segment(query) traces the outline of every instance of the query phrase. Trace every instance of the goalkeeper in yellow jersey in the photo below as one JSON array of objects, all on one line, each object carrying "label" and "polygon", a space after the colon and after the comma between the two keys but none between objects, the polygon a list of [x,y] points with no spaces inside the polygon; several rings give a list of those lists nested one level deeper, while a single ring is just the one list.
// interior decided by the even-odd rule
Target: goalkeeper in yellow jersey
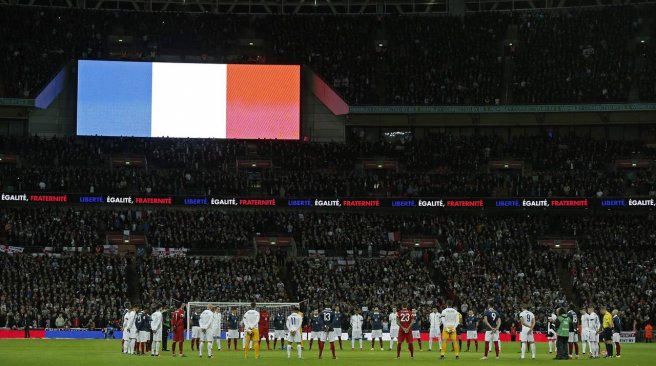
[{"label": "goalkeeper in yellow jersey", "polygon": [[244,343],[244,358],[248,358],[248,353],[250,341],[253,341],[253,344],[255,352],[255,356],[259,359],[260,355],[259,338],[260,340],[258,327],[260,319],[260,314],[255,308],[256,304],[251,302],[251,309],[246,312],[243,317],[244,329],[245,336]]},{"label": "goalkeeper in yellow jersey", "polygon": [[460,323],[461,318],[459,312],[453,308],[450,300],[447,300],[446,304],[446,308],[442,312],[442,322],[443,326],[441,354],[440,359],[444,359],[446,351],[447,346],[447,342],[450,340],[453,344],[454,350],[455,348],[456,359],[459,359],[460,351],[460,346],[458,343],[458,338],[457,334],[456,329]]}]

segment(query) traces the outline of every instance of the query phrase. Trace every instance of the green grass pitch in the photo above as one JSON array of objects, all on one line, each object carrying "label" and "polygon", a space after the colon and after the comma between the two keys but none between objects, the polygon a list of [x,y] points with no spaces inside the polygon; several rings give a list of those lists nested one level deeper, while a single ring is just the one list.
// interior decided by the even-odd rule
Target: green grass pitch
[{"label": "green grass pitch", "polygon": [[319,360],[316,342],[311,352],[307,350],[308,344],[301,360],[297,359],[294,351],[291,359],[287,359],[286,352],[278,350],[274,351],[263,351],[260,359],[255,361],[252,351],[248,360],[244,360],[242,351],[225,351],[226,343],[222,352],[215,352],[215,359],[199,358],[197,353],[190,350],[190,342],[185,342],[185,358],[171,357],[170,353],[163,354],[158,358],[147,356],[128,356],[120,353],[120,340],[0,340],[0,366],[28,366],[32,365],[45,366],[112,365],[240,365],[257,364],[269,366],[283,365],[287,366],[300,365],[363,365],[377,366],[458,364],[459,365],[483,365],[487,363],[503,365],[551,365],[563,362],[579,366],[590,365],[619,365],[642,366],[656,365],[656,344],[623,344],[621,358],[590,360],[584,357],[578,360],[566,361],[552,361],[553,355],[548,354],[546,342],[538,344],[538,356],[536,361],[519,359],[519,344],[503,343],[500,361],[493,358],[484,361],[480,360],[481,352],[463,352],[460,360],[456,361],[453,352],[447,352],[447,358],[442,361],[438,360],[439,352],[426,352],[427,347],[424,343],[424,352],[415,352],[415,360],[410,360],[404,345],[400,361],[395,358],[395,352],[387,351],[387,343],[384,351],[377,350],[371,351],[368,347],[363,351],[350,351],[350,340],[344,351],[337,350],[337,360],[332,360],[327,347],[328,358],[324,352],[324,359]]}]

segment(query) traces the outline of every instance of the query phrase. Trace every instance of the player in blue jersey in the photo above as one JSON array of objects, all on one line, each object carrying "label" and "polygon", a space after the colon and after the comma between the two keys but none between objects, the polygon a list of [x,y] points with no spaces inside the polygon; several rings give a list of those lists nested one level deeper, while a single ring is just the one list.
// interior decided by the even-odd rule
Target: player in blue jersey
[{"label": "player in blue jersey", "polygon": [[228,350],[230,350],[231,342],[234,342],[234,350],[237,351],[238,339],[240,338],[239,331],[239,323],[240,319],[237,314],[237,310],[233,308],[227,318],[228,328],[227,336],[228,342]]},{"label": "player in blue jersey", "polygon": [[343,350],[342,341],[342,327],[343,315],[340,311],[340,307],[336,305],[335,307],[333,323],[333,327],[334,331],[339,343],[340,350]]},{"label": "player in blue jersey", "polygon": [[414,319],[411,327],[413,339],[417,340],[419,348],[419,351],[422,352],[423,351],[422,347],[421,336],[421,314],[416,310],[418,309],[413,309]]},{"label": "player in blue jersey", "polygon": [[490,302],[486,311],[485,309],[483,320],[486,327],[485,338],[485,346],[484,355],[481,359],[487,359],[490,348],[490,342],[494,343],[494,348],[496,353],[496,357],[498,360],[500,351],[499,342],[499,329],[501,325],[501,321],[499,313],[495,310],[492,303]]},{"label": "player in blue jersey", "polygon": [[475,349],[478,353],[478,339],[477,341],[478,335],[477,331],[478,323],[478,319],[475,315],[472,309],[468,310],[468,315],[465,320],[465,326],[467,334],[467,353],[470,349],[470,344],[473,339],[475,345]]},{"label": "player in blue jersey", "polygon": [[191,349],[194,350],[194,346],[199,347],[200,345],[200,327],[199,322],[200,316],[197,311],[194,311],[190,318],[191,318],[192,332]]},{"label": "player in blue jersey", "polygon": [[325,342],[329,342],[332,355],[333,359],[336,359],[335,348],[334,342],[335,336],[333,325],[333,321],[335,316],[335,312],[329,307],[331,306],[326,306],[322,311],[320,315],[320,320],[323,331],[319,343],[319,358],[321,360]]},{"label": "player in blue jersey", "polygon": [[568,310],[567,315],[570,319],[570,324],[568,344],[569,350],[569,359],[573,358],[574,354],[573,353],[573,349],[575,352],[575,358],[578,359],[579,357],[578,332],[578,328],[579,320],[577,312],[573,310]]},{"label": "player in blue jersey", "polygon": [[310,324],[311,332],[310,337],[309,350],[311,350],[313,343],[315,339],[320,343],[322,328],[322,323],[319,314],[318,310],[315,309],[312,314],[310,320]]},{"label": "player in blue jersey", "polygon": [[281,350],[284,350],[284,345],[286,333],[285,329],[286,327],[286,319],[284,315],[283,315],[281,311],[277,311],[275,315],[273,320],[274,326],[274,342],[273,346],[274,350],[275,350],[278,339],[282,340],[281,341]]},{"label": "player in blue jersey", "polygon": [[612,341],[615,345],[615,352],[616,350],[615,357],[620,359],[621,355],[620,353],[621,349],[620,341],[621,343],[622,322],[619,316],[619,312],[616,308],[612,312],[613,329],[612,332]]},{"label": "player in blue jersey", "polygon": [[371,344],[371,349],[373,352],[375,345],[375,341],[378,337],[380,345],[380,350],[383,351],[383,341],[382,336],[383,324],[382,326],[383,319],[383,315],[379,312],[379,308],[376,307],[370,317],[370,323],[372,331],[371,338],[372,346]]}]

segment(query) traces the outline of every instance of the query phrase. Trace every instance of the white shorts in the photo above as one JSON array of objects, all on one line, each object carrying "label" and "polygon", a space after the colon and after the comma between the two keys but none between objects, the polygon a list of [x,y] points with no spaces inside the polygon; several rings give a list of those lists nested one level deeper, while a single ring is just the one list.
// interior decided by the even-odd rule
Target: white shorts
[{"label": "white shorts", "polygon": [[[285,330],[274,330],[274,339],[284,339],[286,337],[286,333]],[[300,334],[300,331],[299,332]]]},{"label": "white shorts", "polygon": [[351,338],[354,339],[362,339],[362,330],[360,329],[358,330],[352,330]]},{"label": "white shorts", "polygon": [[146,342],[150,340],[150,332],[143,331],[139,331],[137,341],[140,342]]},{"label": "white shorts", "polygon": [[420,339],[420,331],[418,330],[412,330],[412,335],[414,339]]},{"label": "white shorts", "polygon": [[499,332],[497,331],[494,332],[490,331],[486,331],[485,334],[485,341],[488,342],[498,342],[499,340]]},{"label": "white shorts", "polygon": [[321,331],[320,340],[323,342],[334,342],[335,338],[335,333],[334,331],[324,332],[326,331],[322,332]]},{"label": "white shorts", "polygon": [[568,341],[570,343],[577,343],[579,340],[578,334],[575,332],[569,332],[569,336]]},{"label": "white shorts", "polygon": [[593,342],[599,342],[599,334],[597,334],[597,332],[593,330],[588,330],[588,336],[587,334],[588,340],[588,341]]},{"label": "white shorts", "polygon": [[323,332],[319,331],[312,331],[310,335],[310,339],[320,339]]},{"label": "white shorts", "polygon": [[136,328],[131,328],[129,334],[129,338],[132,339],[137,339],[138,335],[138,330],[137,332]]},{"label": "white shorts", "polygon": [[612,336],[612,342],[620,342],[620,333],[613,333]]},{"label": "white shorts", "polygon": [[162,341],[162,331],[161,327],[159,331],[153,332],[153,341]]},{"label": "white shorts", "polygon": [[529,332],[529,328],[525,327],[522,327],[522,329],[520,333],[520,342],[528,342],[533,343],[535,342],[534,337],[534,332],[532,331]]},{"label": "white shorts", "polygon": [[378,329],[380,330],[372,330],[371,337],[373,339],[378,338],[382,338],[382,329]]},{"label": "white shorts", "polygon": [[239,339],[239,333],[238,329],[229,329],[227,333],[227,339]]},{"label": "white shorts", "polygon": [[478,336],[477,331],[467,331],[467,340],[477,340]]},{"label": "white shorts", "polygon": [[398,338],[398,333],[400,328],[396,327],[392,328],[390,328],[390,338]]},{"label": "white shorts", "polygon": [[[286,336],[288,342],[293,342],[300,343],[302,340],[302,330],[299,329],[293,336],[291,333],[291,332]],[[284,331],[277,330],[276,333],[277,334],[280,332],[283,334],[286,332]],[[276,340],[278,336],[278,334],[277,336],[276,334]]]},{"label": "white shorts", "polygon": [[128,330],[124,330],[122,334],[122,340],[129,340],[130,338],[130,331]]},{"label": "white shorts", "polygon": [[193,326],[192,329],[192,334],[191,338],[194,339],[196,339],[200,337],[200,327],[198,326]]},{"label": "white shorts", "polygon": [[436,329],[432,328],[431,330],[430,328],[429,335],[430,339],[438,338],[439,339],[441,338],[441,334],[439,330],[440,329]]},{"label": "white shorts", "polygon": [[205,342],[209,342],[213,341],[213,336],[214,334],[212,330],[210,329],[208,329],[204,331],[201,329],[199,333],[200,342],[201,341]]},{"label": "white shorts", "polygon": [[342,335],[342,329],[340,328],[334,328],[335,337],[340,337],[341,339]]},{"label": "white shorts", "polygon": [[587,342],[589,339],[589,331],[586,329],[582,329],[581,332],[581,341],[583,342]]},{"label": "white shorts", "polygon": [[221,334],[221,332],[220,328],[211,328],[210,331],[212,335],[213,338],[220,338]]}]

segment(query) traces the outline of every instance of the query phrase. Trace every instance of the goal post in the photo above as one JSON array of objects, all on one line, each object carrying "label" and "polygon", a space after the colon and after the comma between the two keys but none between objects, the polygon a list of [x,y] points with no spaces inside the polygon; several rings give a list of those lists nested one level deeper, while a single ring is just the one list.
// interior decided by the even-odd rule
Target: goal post
[{"label": "goal post", "polygon": [[[185,339],[191,339],[192,331],[192,325],[191,316],[196,312],[198,315],[210,305],[219,308],[222,316],[221,329],[221,334],[227,333],[228,317],[231,313],[232,309],[236,310],[236,315],[239,320],[239,326],[240,334],[243,330],[243,326],[242,322],[243,314],[250,309],[251,302],[188,302],[186,306],[186,335]],[[269,314],[269,323],[270,334],[274,329],[273,322],[275,314],[279,312],[286,318],[291,312],[294,307],[300,308],[301,302],[292,303],[272,302],[256,302],[256,309],[261,312],[265,309]],[[260,335],[262,338],[266,335]]]}]

